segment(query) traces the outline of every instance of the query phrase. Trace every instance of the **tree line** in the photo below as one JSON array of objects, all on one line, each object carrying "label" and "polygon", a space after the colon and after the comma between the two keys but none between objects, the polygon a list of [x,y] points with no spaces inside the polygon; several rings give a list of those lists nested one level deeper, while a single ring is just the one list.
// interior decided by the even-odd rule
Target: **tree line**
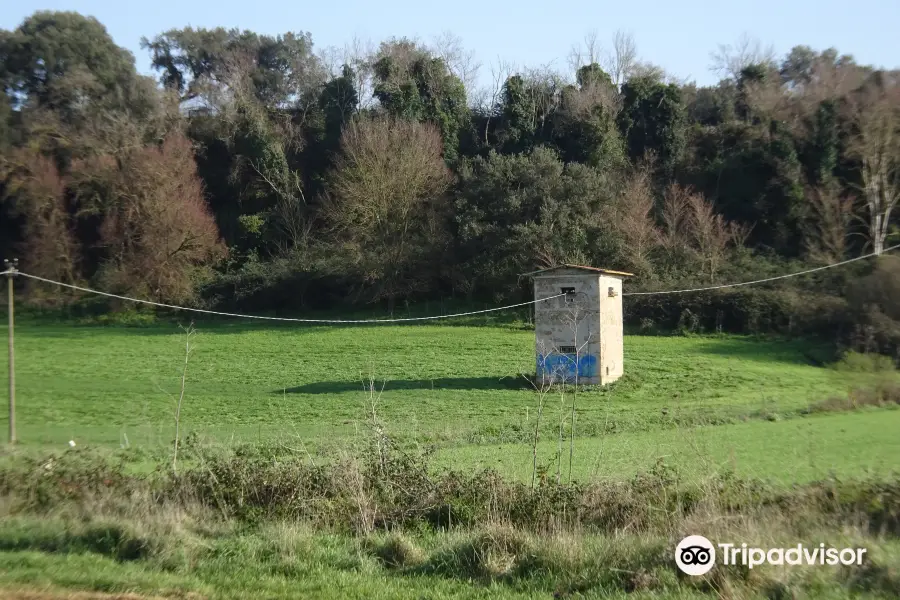
[{"label": "tree line", "polygon": [[[449,33],[429,43],[406,38],[317,50],[309,33],[291,31],[274,37],[236,29],[177,28],[141,40],[157,77],[140,75],[130,52],[116,45],[100,22],[74,12],[36,12],[13,31],[0,31],[0,251],[19,254],[25,270],[54,279],[167,302],[279,309],[426,299],[451,295],[496,301],[529,295],[520,273],[568,261],[635,272],[635,290],[745,278],[791,265],[819,265],[881,250],[899,240],[895,207],[900,196],[900,72],[859,64],[850,55],[798,45],[782,58],[747,36],[710,54],[719,83],[699,87],[640,59],[633,37],[619,32],[606,44],[591,34],[573,46],[567,71],[508,64],[482,65]],[[72,300],[61,291],[34,288],[29,297],[53,302]]]}]

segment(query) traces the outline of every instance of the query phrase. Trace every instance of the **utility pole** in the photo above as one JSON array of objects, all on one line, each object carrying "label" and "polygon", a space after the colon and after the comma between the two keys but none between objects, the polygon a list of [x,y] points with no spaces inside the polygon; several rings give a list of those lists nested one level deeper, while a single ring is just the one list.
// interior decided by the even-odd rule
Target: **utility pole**
[{"label": "utility pole", "polygon": [[10,444],[16,443],[15,413],[15,370],[14,347],[14,289],[13,278],[17,274],[18,258],[11,261],[4,259],[5,272],[7,277],[8,299],[8,357],[9,379],[9,440]]}]

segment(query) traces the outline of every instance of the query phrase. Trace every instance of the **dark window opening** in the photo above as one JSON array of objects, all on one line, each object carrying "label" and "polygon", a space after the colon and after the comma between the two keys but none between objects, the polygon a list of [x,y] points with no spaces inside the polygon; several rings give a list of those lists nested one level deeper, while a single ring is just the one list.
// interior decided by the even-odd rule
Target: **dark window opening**
[{"label": "dark window opening", "polygon": [[573,345],[569,346],[561,346],[560,345],[559,350],[561,354],[575,354],[576,352],[576,347]]},{"label": "dark window opening", "polygon": [[575,287],[561,287],[561,293],[565,295],[565,303],[573,303],[575,298]]}]

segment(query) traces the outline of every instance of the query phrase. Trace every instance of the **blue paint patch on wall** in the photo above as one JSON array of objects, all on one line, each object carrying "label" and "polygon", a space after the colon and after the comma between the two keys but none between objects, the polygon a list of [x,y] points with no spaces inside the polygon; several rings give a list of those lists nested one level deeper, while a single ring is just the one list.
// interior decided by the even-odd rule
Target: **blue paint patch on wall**
[{"label": "blue paint patch on wall", "polygon": [[574,354],[560,354],[555,353],[544,356],[540,354],[537,355],[537,377],[560,378],[570,379],[576,376],[588,378],[597,376],[597,357],[590,355],[578,357]]}]

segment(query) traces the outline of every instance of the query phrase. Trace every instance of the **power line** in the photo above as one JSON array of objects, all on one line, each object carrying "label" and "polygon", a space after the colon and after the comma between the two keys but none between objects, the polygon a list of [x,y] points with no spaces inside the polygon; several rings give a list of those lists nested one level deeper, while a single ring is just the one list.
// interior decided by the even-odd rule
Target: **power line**
[{"label": "power line", "polygon": [[56,281],[18,271],[16,275],[43,282],[79,291],[132,302],[166,308],[212,315],[273,321],[334,324],[351,324],[384,323],[419,321],[451,318],[481,314],[509,309],[534,304],[563,296],[563,294],[511,305],[469,312],[421,317],[386,319],[341,320],[337,319],[307,319],[283,317],[273,317],[225,312],[179,306],[123,296]]},{"label": "power line", "polygon": [[[687,289],[663,291],[639,292],[624,293],[623,296],[655,295],[685,293],[745,286],[789,278],[820,271],[876,256],[875,252],[869,254],[828,265],[783,275],[745,282],[717,285],[705,287]],[[900,244],[882,250],[882,252],[888,252],[900,248]]]},{"label": "power line", "polygon": [[[330,324],[356,324],[410,322],[453,318],[499,311],[530,305],[560,297],[566,294],[561,294],[516,304],[482,310],[444,315],[390,319],[370,319],[352,320],[330,319],[307,319],[283,317],[273,317],[216,311],[173,305],[119,295],[56,281],[16,270],[16,275],[42,282],[83,292],[146,305],[211,315],[273,321]],[[790,278],[840,266],[875,256],[875,252],[832,264],[778,276],[751,281],[686,289],[661,291],[624,293],[623,296],[639,296],[687,293],[745,286]],[[883,252],[889,252],[900,248],[900,244],[884,249]],[[0,272],[0,276],[11,273],[11,270]]]}]

